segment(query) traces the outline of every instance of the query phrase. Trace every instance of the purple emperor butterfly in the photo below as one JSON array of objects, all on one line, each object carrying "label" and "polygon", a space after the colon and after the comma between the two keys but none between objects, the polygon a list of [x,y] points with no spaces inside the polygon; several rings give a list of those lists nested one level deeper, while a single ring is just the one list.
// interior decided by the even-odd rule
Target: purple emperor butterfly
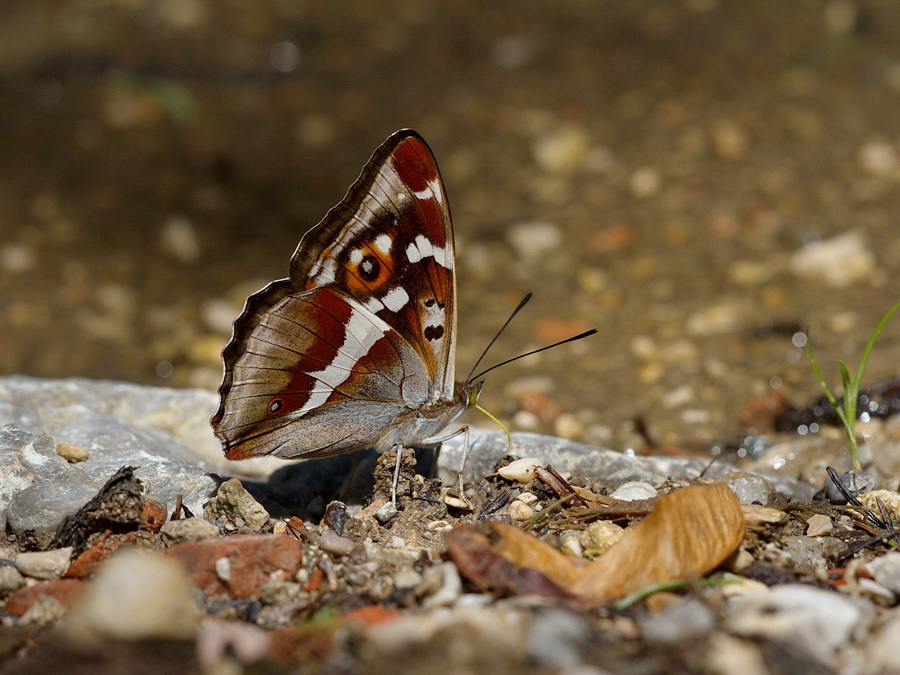
[{"label": "purple emperor butterfly", "polygon": [[435,158],[425,141],[412,129],[395,132],[378,148],[342,201],[302,238],[290,262],[289,278],[275,281],[250,297],[234,325],[232,339],[222,352],[226,370],[220,390],[220,407],[210,421],[230,460],[270,454],[288,458],[317,458],[368,448],[384,452],[392,448],[400,449],[421,443],[436,443],[455,435],[435,435],[477,400],[482,383],[454,382],[457,315],[454,240],[448,203]]}]

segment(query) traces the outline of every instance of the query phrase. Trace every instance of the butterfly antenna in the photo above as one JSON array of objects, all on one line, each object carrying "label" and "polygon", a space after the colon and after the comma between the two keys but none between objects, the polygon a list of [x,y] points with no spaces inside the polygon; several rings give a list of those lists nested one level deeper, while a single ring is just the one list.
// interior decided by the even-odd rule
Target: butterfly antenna
[{"label": "butterfly antenna", "polygon": [[467,381],[478,380],[487,373],[495,369],[512,362],[531,355],[574,341],[582,339],[598,332],[596,328],[584,332],[575,336],[566,339],[540,348],[514,357],[497,364],[481,372],[473,378],[470,376]]},{"label": "butterfly antenna", "polygon": [[492,346],[507,327],[518,312],[528,303],[532,296],[532,292],[528,292],[524,297],[510,315],[504,324],[497,332],[477,360],[466,379],[466,382],[472,382],[473,380],[472,374],[477,368]]}]

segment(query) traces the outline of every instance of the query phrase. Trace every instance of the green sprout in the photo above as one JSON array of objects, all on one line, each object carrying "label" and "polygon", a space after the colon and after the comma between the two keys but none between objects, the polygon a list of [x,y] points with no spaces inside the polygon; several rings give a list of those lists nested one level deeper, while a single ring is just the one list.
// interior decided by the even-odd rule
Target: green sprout
[{"label": "green sprout", "polygon": [[[881,320],[872,334],[862,354],[855,376],[851,378],[848,368],[843,361],[838,360],[844,393],[843,405],[839,405],[838,401],[826,382],[814,356],[811,340],[807,339],[807,352],[814,372],[826,396],[836,411],[841,421],[849,443],[853,464],[853,472],[861,471],[861,466],[855,432],[855,424],[857,416],[858,397],[863,373],[870,353],[876,340],[889,319],[900,307],[900,303],[896,303]],[[809,336],[809,328],[806,335]]]}]

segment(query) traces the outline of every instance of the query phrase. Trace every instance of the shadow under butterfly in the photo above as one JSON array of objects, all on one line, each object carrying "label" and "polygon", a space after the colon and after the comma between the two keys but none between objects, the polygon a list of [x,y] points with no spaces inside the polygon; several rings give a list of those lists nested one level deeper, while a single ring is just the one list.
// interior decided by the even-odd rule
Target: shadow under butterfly
[{"label": "shadow under butterfly", "polygon": [[[210,422],[229,460],[271,455],[287,458],[325,458],[370,448],[381,453],[395,450],[396,460],[392,496],[394,502],[403,448],[435,446],[461,434],[466,435],[457,480],[459,497],[465,501],[461,475],[468,449],[468,426],[440,433],[469,407],[476,406],[486,373],[513,360],[595,333],[595,329],[503,362],[474,375],[481,357],[464,381],[454,381],[457,315],[454,239],[449,207],[435,157],[420,134],[407,129],[394,132],[375,152],[342,201],[328,211],[323,220],[304,235],[290,261],[288,278],[275,281],[249,297],[234,325],[232,338],[223,351],[225,374],[219,390],[220,406]],[[496,336],[531,297],[527,295]]]}]

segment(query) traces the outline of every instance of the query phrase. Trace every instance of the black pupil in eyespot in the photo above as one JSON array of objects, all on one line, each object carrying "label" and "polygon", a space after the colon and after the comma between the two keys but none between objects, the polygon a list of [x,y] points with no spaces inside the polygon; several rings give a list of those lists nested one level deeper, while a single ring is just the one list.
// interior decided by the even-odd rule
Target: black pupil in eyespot
[{"label": "black pupil in eyespot", "polygon": [[282,401],[276,399],[271,402],[269,406],[269,410],[271,413],[275,413],[279,411],[282,406]]}]

